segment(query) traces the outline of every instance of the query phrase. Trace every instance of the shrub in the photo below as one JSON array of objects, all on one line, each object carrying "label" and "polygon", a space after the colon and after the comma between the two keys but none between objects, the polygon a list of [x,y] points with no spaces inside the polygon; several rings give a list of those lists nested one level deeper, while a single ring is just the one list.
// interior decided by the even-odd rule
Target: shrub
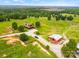
[{"label": "shrub", "polygon": [[47,44],[46,49],[49,50],[49,46]]},{"label": "shrub", "polygon": [[18,28],[18,29],[20,32],[24,32],[24,26],[20,25]]},{"label": "shrub", "polygon": [[25,34],[20,34],[20,38],[19,36],[20,40],[25,41],[26,41],[30,38]]}]

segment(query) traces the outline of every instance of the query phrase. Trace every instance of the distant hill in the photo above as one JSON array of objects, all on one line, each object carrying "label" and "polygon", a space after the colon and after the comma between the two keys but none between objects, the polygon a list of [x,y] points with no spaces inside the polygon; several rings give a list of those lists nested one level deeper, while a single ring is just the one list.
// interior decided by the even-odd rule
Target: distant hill
[{"label": "distant hill", "polygon": [[46,8],[50,9],[55,8],[60,8],[58,9],[62,8],[60,9],[69,8],[79,8],[79,7],[75,6],[32,6],[20,5],[0,5],[0,8],[43,8],[48,9]]}]

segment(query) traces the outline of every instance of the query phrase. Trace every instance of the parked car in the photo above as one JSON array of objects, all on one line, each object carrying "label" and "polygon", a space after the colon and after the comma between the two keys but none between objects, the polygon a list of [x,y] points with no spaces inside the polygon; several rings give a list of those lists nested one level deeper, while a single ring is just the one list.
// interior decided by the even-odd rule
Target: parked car
[{"label": "parked car", "polygon": [[34,37],[38,39],[38,37],[36,36]]}]

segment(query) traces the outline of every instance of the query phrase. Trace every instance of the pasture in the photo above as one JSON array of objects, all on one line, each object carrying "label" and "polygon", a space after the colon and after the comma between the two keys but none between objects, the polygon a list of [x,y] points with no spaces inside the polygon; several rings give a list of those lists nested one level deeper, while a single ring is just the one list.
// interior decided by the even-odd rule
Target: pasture
[{"label": "pasture", "polygon": [[53,53],[53,55],[50,55],[46,54],[43,50],[42,51],[38,45],[34,45],[36,46],[32,45],[32,43],[28,44],[25,44],[28,46],[23,46],[18,42],[16,42],[16,43],[12,45],[6,44],[6,40],[1,39],[3,40],[1,40],[0,38],[0,58],[47,58],[45,57],[49,58],[47,57],[51,58],[55,58],[56,57]]},{"label": "pasture", "polygon": [[[35,22],[39,21],[41,23],[41,27],[40,28],[36,28],[42,37],[43,37],[48,40],[48,36],[54,34],[61,34],[61,35],[65,32],[67,31],[66,36],[67,34],[68,38],[73,39],[78,39],[79,38],[78,34],[79,36],[79,18],[78,14],[75,18],[74,15],[72,14],[64,14],[62,15],[67,15],[68,16],[72,15],[74,18],[72,21],[66,21],[68,20],[63,21],[63,20],[56,21],[55,18],[51,17],[53,18],[50,20],[47,19],[47,17],[40,17],[38,18],[32,17],[22,20],[14,20],[14,19],[10,21],[2,22],[0,22],[0,35],[11,33],[12,33],[12,31],[11,26],[12,22],[17,22],[19,27],[19,25],[24,25],[26,23],[31,23],[35,25]],[[73,25],[75,27],[72,27]],[[71,26],[71,29],[68,28],[70,28]],[[76,27],[76,25],[77,25],[77,26]],[[18,32],[18,31],[17,30],[17,32]]]}]

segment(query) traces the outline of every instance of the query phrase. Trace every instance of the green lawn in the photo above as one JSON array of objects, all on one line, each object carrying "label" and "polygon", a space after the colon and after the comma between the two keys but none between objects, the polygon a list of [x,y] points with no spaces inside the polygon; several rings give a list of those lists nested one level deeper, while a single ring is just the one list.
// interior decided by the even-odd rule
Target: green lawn
[{"label": "green lawn", "polygon": [[[79,40],[79,17],[77,14],[76,18],[75,16],[73,21],[69,21],[65,20],[67,21],[61,21],[63,20],[56,21],[53,17],[51,20],[47,20],[47,18],[46,17],[42,17],[36,18],[32,17],[22,20],[15,20],[3,22],[0,22],[0,35],[2,35],[10,33],[13,30],[11,30],[7,28],[11,28],[11,27],[12,22],[16,22],[19,24],[17,25],[22,25],[26,23],[31,23],[35,24],[36,21],[39,21],[41,23],[41,27],[39,28],[35,28],[39,31],[40,35],[41,36],[46,39],[48,40],[48,36],[54,34],[61,34],[61,35],[66,31],[67,31],[66,36],[67,34],[68,39],[73,39],[77,41]],[[38,58],[45,57],[51,57],[49,58],[54,57],[56,56],[54,55],[51,56],[47,55],[43,50],[42,52],[38,46],[34,46],[30,43],[29,43],[27,47],[23,47],[20,43],[18,43],[14,46],[9,45],[5,44],[5,41],[0,40],[0,57],[3,57],[3,55],[8,55],[5,57],[14,57],[12,58],[16,57],[14,58],[26,57],[30,58],[31,57],[40,57]],[[31,56],[28,56],[28,54],[31,50],[32,53]],[[29,42],[32,42],[33,40],[32,39],[34,38],[30,38]],[[73,14],[62,14],[65,15],[69,15],[69,16]],[[70,26],[71,28],[72,29],[68,29]],[[74,25],[74,27],[71,27],[72,26]]]},{"label": "green lawn", "polygon": [[[39,17],[39,18],[34,18],[34,17],[31,17],[23,20],[13,20],[9,22],[9,21],[8,22],[0,22],[0,35],[4,34],[4,33],[8,33],[11,32],[10,30],[7,30],[8,27],[11,27],[11,23],[14,22],[14,21],[18,23],[18,25],[22,25],[25,24],[27,22],[27,23],[32,23],[35,24],[36,21],[39,21],[41,23],[41,27],[36,29],[39,31],[41,36],[42,36],[48,40],[48,36],[53,34],[61,34],[67,30],[67,28],[69,28],[71,26],[71,24],[76,24],[76,23],[79,23],[79,19],[78,20],[79,16],[78,15],[76,17],[74,17],[74,20],[73,21],[62,21],[61,19],[60,21],[57,21],[52,17],[52,20],[49,21],[49,20],[48,21],[46,17]],[[76,34],[78,36],[79,31],[78,30],[76,31],[75,29],[73,33],[74,33],[74,35],[69,35],[72,34],[72,29],[68,30],[68,32],[67,35],[68,37],[72,37],[72,38],[75,37]],[[73,14],[63,14],[64,15],[70,16],[70,15],[75,16]],[[79,29],[79,27],[76,28]],[[78,37],[75,38],[78,39]],[[76,32],[78,32],[76,33]],[[5,29],[6,29],[6,30]],[[71,32],[71,33],[70,32]]]},{"label": "green lawn", "polygon": [[79,39],[79,24],[72,27],[72,28],[68,30],[67,35],[69,39],[73,39],[77,41],[78,43]]},{"label": "green lawn", "polygon": [[25,25],[24,24],[29,22],[30,20],[30,23],[34,23],[36,20],[35,19],[37,18],[31,17],[32,18],[22,19],[24,20],[20,20],[16,19],[18,20],[12,19],[10,20],[12,21],[0,22],[0,35],[9,34],[7,33],[12,33],[12,27],[11,29],[12,22],[15,22],[19,25],[17,26],[21,25]]},{"label": "green lawn", "polygon": [[25,20],[10,20],[12,21],[0,22],[0,35],[5,34],[11,33],[12,30],[11,29],[12,22],[17,22],[19,26],[20,25],[22,25],[27,21]]},{"label": "green lawn", "polygon": [[[22,46],[18,41],[16,44],[17,45],[8,45],[7,46],[6,41],[2,40],[0,40],[0,58],[53,58],[57,57],[53,55],[49,55],[45,53],[45,52],[40,49],[40,47],[36,46],[38,45],[34,46],[30,43],[29,45],[28,43],[26,47]],[[29,52],[31,52],[30,56],[29,53]]]}]

